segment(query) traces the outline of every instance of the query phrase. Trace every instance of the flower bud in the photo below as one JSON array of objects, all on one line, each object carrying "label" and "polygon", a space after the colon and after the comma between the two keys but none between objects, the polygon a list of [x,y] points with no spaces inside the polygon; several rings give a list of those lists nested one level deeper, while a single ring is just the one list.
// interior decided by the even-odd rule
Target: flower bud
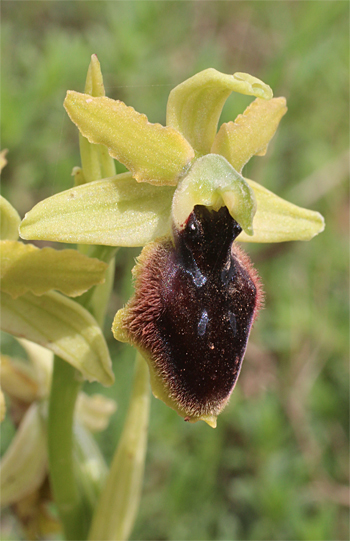
[{"label": "flower bud", "polygon": [[225,206],[216,212],[201,205],[196,205],[182,229],[173,229],[173,239],[165,237],[146,246],[143,250],[133,271],[135,279],[135,293],[126,306],[117,313],[113,326],[115,337],[120,340],[130,342],[138,348],[149,364],[153,393],[174,409],[188,421],[204,420],[211,426],[216,427],[216,417],[226,405],[239,374],[251,327],[261,303],[262,291],[259,279],[246,254],[233,242],[243,229],[231,216]]}]

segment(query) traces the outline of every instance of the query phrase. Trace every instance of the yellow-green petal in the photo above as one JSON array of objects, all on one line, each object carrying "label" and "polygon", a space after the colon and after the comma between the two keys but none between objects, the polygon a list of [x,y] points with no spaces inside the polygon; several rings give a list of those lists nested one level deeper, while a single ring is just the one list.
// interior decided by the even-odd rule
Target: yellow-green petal
[{"label": "yellow-green petal", "polygon": [[34,403],[30,407],[23,418],[15,435],[9,447],[1,460],[0,467],[0,485],[1,505],[4,506],[13,504],[37,489],[42,483],[45,477],[47,470],[46,428],[40,412],[38,404]]},{"label": "yellow-green petal", "polygon": [[153,186],[147,183],[138,183],[132,178],[130,173],[125,173],[112,178],[85,184],[57,194],[37,204],[25,217],[20,227],[20,236],[25,239],[50,240],[61,242],[115,246],[142,246],[155,238],[166,234],[170,229],[169,219],[174,188],[165,186]]},{"label": "yellow-green petal", "polygon": [[213,143],[222,109],[226,100],[232,91],[266,99],[272,98],[272,91],[270,87],[255,77],[244,73],[236,73],[232,75],[223,74],[212,68],[209,68],[195,75],[174,88],[170,93],[167,106],[167,125],[176,129],[187,139],[194,149],[197,155],[201,155],[209,153]]},{"label": "yellow-green petal", "polygon": [[108,348],[101,330],[90,313],[76,302],[56,292],[48,292],[39,297],[29,293],[15,299],[5,293],[1,293],[1,308],[2,312],[1,325],[2,330],[18,337],[22,337],[49,349],[76,368],[90,381],[96,380],[105,385],[112,385],[114,378]]},{"label": "yellow-green petal", "polygon": [[307,241],[323,231],[325,226],[324,219],[320,213],[297,206],[279,197],[257,183],[253,181],[246,179],[248,183],[254,191],[257,203],[257,211],[253,220],[254,236],[249,236],[242,232],[239,236],[237,240],[245,242],[255,242],[262,243],[301,240]]},{"label": "yellow-green petal", "polygon": [[[109,156],[106,146],[91,144],[86,138],[79,134],[79,142],[83,173],[84,182],[89,182],[115,175],[115,167],[114,160]],[[100,64],[96,55],[92,54],[90,64],[88,70],[85,87],[85,93],[94,97],[100,97],[105,96],[105,92]],[[78,177],[78,184],[81,184],[81,177]]]},{"label": "yellow-green petal", "polygon": [[256,207],[254,192],[245,180],[229,163],[223,156],[208,154],[195,161],[189,172],[179,184],[174,195],[172,207],[172,217],[177,228],[182,229],[195,205],[204,205],[216,210],[225,205],[232,216],[250,236],[253,232],[252,225]]},{"label": "yellow-green petal", "polygon": [[237,171],[241,171],[243,167],[252,156],[257,155],[264,155],[266,151],[268,143],[276,131],[280,120],[287,111],[286,102],[285,98],[282,97],[269,100],[258,98],[249,105],[242,115],[238,116],[235,121],[222,124],[216,136],[212,147],[211,152],[223,155]]},{"label": "yellow-green petal", "polygon": [[1,290],[15,298],[29,291],[37,295],[41,295],[46,292],[54,289],[73,297],[80,295],[86,291],[94,285],[102,283],[108,266],[107,264],[95,258],[90,258],[74,250],[56,250],[48,247],[40,249],[33,245],[14,241],[0,241],[0,264]]},{"label": "yellow-green petal", "polygon": [[5,198],[0,195],[0,240],[8,239],[10,240],[14,240],[18,239],[18,228],[21,220],[18,213],[14,208]]},{"label": "yellow-green petal", "polygon": [[110,155],[120,161],[131,171],[134,178],[140,182],[147,182],[159,185],[176,185],[178,180],[194,157],[193,149],[180,133],[169,127],[164,127],[159,124],[153,124],[148,121],[146,116],[137,112],[120,101],[116,101],[106,97],[94,97],[72,91],[68,91],[64,104],[68,114],[83,135],[92,143],[105,145],[108,149]]}]

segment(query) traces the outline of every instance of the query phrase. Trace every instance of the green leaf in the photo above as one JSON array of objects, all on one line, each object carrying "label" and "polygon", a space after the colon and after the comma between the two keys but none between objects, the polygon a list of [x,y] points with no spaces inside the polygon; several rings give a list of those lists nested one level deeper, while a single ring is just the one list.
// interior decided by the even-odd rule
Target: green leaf
[{"label": "green leaf", "polygon": [[284,97],[270,99],[269,101],[258,98],[251,103],[241,116],[240,114],[234,122],[222,124],[216,136],[212,147],[211,152],[223,155],[237,171],[241,171],[243,167],[252,156],[257,155],[265,155],[268,143],[275,133],[282,117],[287,112],[286,101]]},{"label": "green leaf", "polygon": [[56,292],[48,292],[39,297],[29,293],[15,299],[3,292],[1,296],[1,308],[2,312],[1,329],[15,336],[25,338],[49,349],[80,371],[87,380],[92,381],[96,380],[105,385],[112,385],[114,378],[108,348],[100,328],[90,313],[77,303]]},{"label": "green leaf", "polygon": [[0,195],[0,240],[8,239],[11,240],[18,240],[18,228],[21,220],[18,213],[6,199]]},{"label": "green leaf", "polygon": [[216,210],[225,205],[232,216],[250,236],[253,232],[252,227],[253,219],[256,209],[256,204],[254,192],[244,179],[229,163],[223,156],[209,154],[196,160],[189,172],[179,184],[174,195],[172,209],[173,220],[178,229],[182,229],[188,217],[195,205],[205,205]]},{"label": "green leaf", "polygon": [[242,232],[236,240],[246,242],[256,242],[261,243],[290,241],[297,240],[310,240],[316,235],[322,232],[325,226],[324,219],[320,213],[297,206],[284,200],[252,180],[245,179],[254,191],[257,203],[257,211],[253,220],[254,236],[249,236]]},{"label": "green leaf", "polygon": [[5,454],[1,459],[0,472],[0,483],[1,505],[4,506],[13,504],[38,489],[42,483],[47,472],[47,457],[46,434],[45,425],[40,413],[39,406],[34,402],[25,414],[13,439]]},{"label": "green leaf", "polygon": [[32,245],[14,241],[1,241],[0,266],[1,290],[15,298],[29,291],[37,295],[41,295],[50,290],[55,289],[69,296],[74,297],[80,295],[93,286],[103,282],[108,265],[100,260],[90,258],[74,250],[55,250],[51,248],[40,249]]},{"label": "green leaf", "polygon": [[186,169],[194,156],[193,150],[187,141],[175,129],[148,122],[147,117],[137,112],[120,101],[115,101],[106,97],[94,97],[72,91],[68,91],[64,104],[68,114],[73,122],[77,125],[82,135],[86,137],[90,143],[101,144],[105,145],[108,149],[110,156],[117,159],[129,169],[136,180],[161,185],[176,185],[178,180]]},{"label": "green leaf", "polygon": [[255,77],[242,73],[236,73],[232,75],[223,74],[212,68],[209,68],[195,75],[174,88],[170,93],[167,106],[167,125],[176,129],[187,139],[194,149],[197,155],[201,155],[209,153],[213,143],[222,109],[226,100],[232,91],[240,93],[268,99],[272,98],[272,91],[270,87]]},{"label": "green leaf", "polygon": [[141,356],[137,355],[133,388],[130,405],[123,430],[116,453],[113,459],[109,474],[94,515],[89,537],[90,540],[123,541],[129,538],[137,512],[143,480],[144,464],[147,446],[147,436],[149,417],[150,398],[149,373],[147,364]]},{"label": "green leaf", "polygon": [[156,187],[146,183],[138,183],[132,178],[130,173],[125,173],[112,178],[85,184],[57,194],[37,204],[25,217],[20,227],[21,238],[30,239],[52,240],[62,242],[89,244],[99,244],[111,246],[142,246],[155,238],[166,234],[170,229],[169,218],[174,187]]}]

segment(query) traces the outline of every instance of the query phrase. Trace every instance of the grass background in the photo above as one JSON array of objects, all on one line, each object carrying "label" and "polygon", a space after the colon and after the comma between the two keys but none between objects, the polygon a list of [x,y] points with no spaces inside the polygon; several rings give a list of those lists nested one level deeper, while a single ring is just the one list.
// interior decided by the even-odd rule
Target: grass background
[{"label": "grass background", "polygon": [[[97,53],[102,66],[107,94],[147,114],[150,121],[164,123],[167,97],[172,87],[208,66],[227,73],[243,70],[260,78],[272,86],[275,96],[286,95],[289,109],[265,158],[256,157],[246,166],[245,174],[293,202],[323,212],[327,230],[309,243],[247,246],[266,288],[266,305],[252,333],[240,379],[227,409],[220,417],[215,431],[203,423],[189,425],[159,401],[152,399],[151,423],[143,497],[132,540],[348,540],[348,294],[348,126],[349,4],[345,1],[120,1],[1,1],[1,96],[2,148],[9,148],[8,164],[3,173],[2,192],[23,216],[37,201],[72,186],[71,169],[79,163],[77,132],[61,107],[67,89],[83,90],[90,54]],[[131,293],[130,273],[137,251],[122,249],[118,258],[116,287],[110,305],[106,331],[114,363],[116,384],[104,393],[117,399],[119,407],[109,429],[98,437],[107,459],[111,458],[121,430],[129,395],[134,355],[131,349],[114,341],[109,330],[113,315]],[[234,118],[250,101],[246,96],[232,95],[223,109],[222,122]],[[2,427],[2,451],[7,447],[14,430],[8,420]],[[2,539],[17,539],[22,535],[9,520]],[[15,347],[9,337],[3,336],[3,350],[10,353]],[[96,391],[99,386],[89,385],[88,392]]]}]

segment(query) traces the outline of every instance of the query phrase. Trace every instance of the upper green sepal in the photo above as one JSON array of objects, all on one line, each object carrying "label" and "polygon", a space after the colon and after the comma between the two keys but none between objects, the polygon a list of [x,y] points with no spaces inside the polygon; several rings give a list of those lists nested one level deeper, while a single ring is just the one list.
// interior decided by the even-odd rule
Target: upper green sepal
[{"label": "upper green sepal", "polygon": [[225,102],[232,91],[266,99],[271,99],[273,94],[270,87],[255,77],[244,73],[236,73],[232,75],[224,74],[210,67],[188,79],[173,89],[169,96],[167,107],[167,125],[176,129],[189,141],[198,156],[209,153],[214,140],[220,115]]},{"label": "upper green sepal", "polygon": [[172,216],[174,224],[178,229],[182,229],[195,205],[204,205],[218,211],[221,206],[226,206],[232,216],[240,225],[247,235],[253,235],[252,223],[256,210],[256,203],[254,192],[249,185],[239,173],[235,171],[226,159],[219,155],[209,154],[196,160],[188,173],[180,182],[174,194],[172,206]]}]

